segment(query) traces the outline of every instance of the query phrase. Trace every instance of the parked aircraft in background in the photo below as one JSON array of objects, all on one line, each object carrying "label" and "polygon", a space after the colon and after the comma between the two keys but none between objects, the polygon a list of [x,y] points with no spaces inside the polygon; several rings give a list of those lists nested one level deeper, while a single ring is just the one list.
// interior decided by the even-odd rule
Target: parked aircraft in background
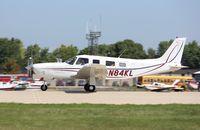
[{"label": "parked aircraft in background", "polygon": [[194,81],[190,81],[189,83],[189,87],[196,90],[198,89],[198,82]]},{"label": "parked aircraft in background", "polygon": [[[186,38],[176,38],[174,41],[162,57],[154,59],[132,59],[108,57],[99,56],[85,55],[79,55],[70,59],[63,63],[43,63],[35,64],[25,67],[28,69],[32,69],[36,75],[44,78],[45,79],[59,79],[72,78],[87,79],[88,81],[84,87],[85,90],[91,92],[95,91],[95,79],[124,79],[147,75],[169,72],[178,70],[185,67],[181,65],[181,60],[186,40]],[[40,87],[43,91],[47,90],[47,86],[45,84]]]},{"label": "parked aircraft in background", "polygon": [[145,88],[151,91],[157,91],[170,90],[170,89],[173,90],[180,91],[185,89],[183,88],[181,88],[175,85],[181,80],[175,80],[173,84],[171,85],[167,85],[162,83],[156,82],[151,83],[153,84],[148,84],[144,85]]},{"label": "parked aircraft in background", "polygon": [[12,84],[9,82],[0,82],[0,90],[14,90],[17,85],[16,84]]},{"label": "parked aircraft in background", "polygon": [[27,82],[23,81],[12,81],[10,82],[0,82],[0,90],[25,90],[29,84]]}]

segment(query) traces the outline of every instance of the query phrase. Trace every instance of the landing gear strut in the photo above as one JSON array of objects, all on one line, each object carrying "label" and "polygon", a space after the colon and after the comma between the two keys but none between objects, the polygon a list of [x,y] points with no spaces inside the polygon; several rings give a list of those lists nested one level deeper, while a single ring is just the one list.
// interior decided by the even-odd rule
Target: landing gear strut
[{"label": "landing gear strut", "polygon": [[87,83],[88,84],[85,84],[84,88],[86,92],[94,92],[96,89],[95,85],[91,85]]}]

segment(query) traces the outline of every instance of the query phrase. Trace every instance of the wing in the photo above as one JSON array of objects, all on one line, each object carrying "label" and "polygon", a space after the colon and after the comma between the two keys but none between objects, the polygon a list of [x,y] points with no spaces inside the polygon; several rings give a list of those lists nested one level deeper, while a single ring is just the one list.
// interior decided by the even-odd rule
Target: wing
[{"label": "wing", "polygon": [[147,89],[151,91],[160,91],[172,89],[170,87],[166,87],[154,86],[146,86],[146,90]]},{"label": "wing", "polygon": [[88,79],[92,78],[99,79],[105,79],[107,75],[107,70],[105,65],[95,64],[89,64],[91,65],[87,65],[83,67],[78,71],[76,76],[75,77],[75,78],[82,79]]}]

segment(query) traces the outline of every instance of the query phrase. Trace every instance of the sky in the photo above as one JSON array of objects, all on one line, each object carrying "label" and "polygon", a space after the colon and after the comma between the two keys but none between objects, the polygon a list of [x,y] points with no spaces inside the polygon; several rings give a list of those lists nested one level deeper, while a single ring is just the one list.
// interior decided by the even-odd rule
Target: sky
[{"label": "sky", "polygon": [[200,0],[0,0],[0,37],[5,37],[9,38],[14,37],[22,40],[26,48],[29,45],[37,43],[42,47],[46,47],[52,50],[58,47],[62,44],[68,45],[72,44],[80,49],[87,47],[88,43],[85,37],[87,23],[90,29],[95,29],[102,31],[102,35],[99,40],[99,43],[104,43],[108,44],[127,39],[131,39],[138,43],[141,43],[145,49],[150,48],[150,47],[156,49],[160,41],[173,39],[177,36],[182,37],[187,37],[187,41],[195,40],[200,42]]}]

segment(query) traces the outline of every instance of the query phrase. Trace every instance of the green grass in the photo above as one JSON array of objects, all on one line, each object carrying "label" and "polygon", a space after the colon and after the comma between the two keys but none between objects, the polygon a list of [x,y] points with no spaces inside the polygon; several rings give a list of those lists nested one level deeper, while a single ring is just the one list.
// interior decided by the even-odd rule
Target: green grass
[{"label": "green grass", "polygon": [[35,104],[0,104],[0,129],[6,130],[15,129],[13,130],[21,129],[30,130],[34,129],[41,130],[58,130],[62,129],[77,130],[131,130],[137,129],[142,130],[200,130],[200,105],[181,105],[177,104],[167,105],[100,105],[82,104],[56,105],[51,104],[47,105]]}]

